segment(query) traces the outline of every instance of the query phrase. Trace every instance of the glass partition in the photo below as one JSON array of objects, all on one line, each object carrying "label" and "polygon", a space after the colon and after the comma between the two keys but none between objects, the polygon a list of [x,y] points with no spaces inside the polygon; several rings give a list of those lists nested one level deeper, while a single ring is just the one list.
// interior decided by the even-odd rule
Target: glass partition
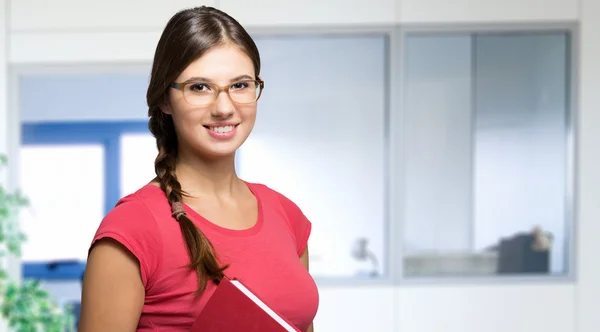
[{"label": "glass partition", "polygon": [[259,104],[259,112],[255,130],[240,150],[238,164],[240,175],[249,181],[264,183],[294,200],[313,223],[313,232],[309,243],[311,259],[311,273],[317,278],[381,278],[387,274],[387,227],[385,186],[386,182],[385,170],[387,131],[386,115],[387,95],[387,36],[343,36],[259,38],[257,42],[263,58],[264,66],[262,76],[266,83],[265,90]]},{"label": "glass partition", "polygon": [[408,35],[405,46],[403,95],[404,186],[401,200],[404,206],[403,243],[404,277],[518,275],[564,275],[568,273],[571,241],[568,230],[573,226],[573,218],[568,209],[570,180],[567,167],[572,156],[569,150],[570,102],[570,46],[568,33],[529,33],[438,35]]}]

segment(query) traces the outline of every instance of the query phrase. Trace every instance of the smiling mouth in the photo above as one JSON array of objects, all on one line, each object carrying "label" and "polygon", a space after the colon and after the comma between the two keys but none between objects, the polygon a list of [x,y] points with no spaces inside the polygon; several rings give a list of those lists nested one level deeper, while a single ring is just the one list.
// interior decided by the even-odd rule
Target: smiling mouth
[{"label": "smiling mouth", "polygon": [[240,124],[235,124],[237,125],[216,126],[203,126],[206,128],[214,132],[221,134],[225,134],[230,132],[238,126]]}]

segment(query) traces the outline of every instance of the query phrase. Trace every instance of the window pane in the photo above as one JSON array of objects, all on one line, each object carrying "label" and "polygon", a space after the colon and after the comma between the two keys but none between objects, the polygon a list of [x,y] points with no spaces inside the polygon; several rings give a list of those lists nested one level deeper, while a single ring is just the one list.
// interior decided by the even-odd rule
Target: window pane
[{"label": "window pane", "polygon": [[445,252],[461,252],[469,250],[471,246],[471,173],[472,132],[471,123],[472,116],[471,105],[471,42],[468,36],[409,38],[406,44],[407,48],[405,74],[404,101],[404,131],[406,142],[404,155],[405,173],[405,217],[407,221],[404,227],[404,250],[406,254]]},{"label": "window pane", "polygon": [[403,203],[404,211],[404,276],[488,275],[521,273],[554,274],[567,272],[568,231],[570,218],[566,213],[567,172],[568,64],[568,37],[564,34],[507,34],[499,35],[408,36],[406,44],[404,83],[404,143],[403,147],[404,179]]},{"label": "window pane", "polygon": [[[567,153],[566,147],[567,129],[567,44],[566,35],[480,36],[476,38],[476,49],[477,63],[475,77],[477,81],[476,98],[475,175],[475,250],[481,250],[500,241],[508,241],[516,234],[530,234],[536,226],[552,235],[553,239],[549,254],[536,251],[529,253],[533,265],[520,267],[526,271],[561,274],[566,272],[566,240],[565,236]],[[500,272],[521,272],[516,263],[503,262],[501,257]],[[508,250],[517,244],[506,244]]]},{"label": "window pane", "polygon": [[152,135],[148,134],[126,134],[121,136],[120,148],[121,171],[120,175],[121,191],[121,196],[123,197],[136,191],[151,181],[155,176],[154,165],[154,161],[157,155],[156,141]]},{"label": "window pane", "polygon": [[[281,192],[298,204],[313,224],[313,232],[310,240],[311,270],[316,277],[373,277],[373,270],[380,274],[385,273],[385,240],[386,220],[384,210],[384,158],[386,86],[386,38],[374,37],[305,37],[260,39],[258,43],[265,66],[263,76],[269,80],[259,103],[259,114],[254,132],[240,150],[238,165],[240,176],[249,181],[263,183]],[[312,54],[312,61],[306,61],[306,54]]]},{"label": "window pane", "polygon": [[21,215],[21,230],[29,237],[23,248],[23,261],[47,261],[76,259],[85,261],[91,241],[104,214],[104,162],[103,147],[98,145],[54,146],[46,145],[40,146],[31,146],[21,147],[21,159],[20,182],[23,192],[29,197],[31,205]]}]

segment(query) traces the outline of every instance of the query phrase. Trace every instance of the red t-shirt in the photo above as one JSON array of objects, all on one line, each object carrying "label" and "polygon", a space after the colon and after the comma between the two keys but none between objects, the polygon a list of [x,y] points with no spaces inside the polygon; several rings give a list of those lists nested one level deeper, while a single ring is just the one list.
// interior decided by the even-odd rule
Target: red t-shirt
[{"label": "red t-shirt", "polygon": [[[244,230],[233,230],[220,227],[202,217],[186,206],[187,214],[212,243],[221,263],[231,265],[225,272],[228,277],[237,278],[249,288],[265,303],[303,331],[307,329],[317,313],[319,298],[315,282],[300,261],[299,256],[305,251],[311,230],[311,224],[298,207],[283,195],[263,185],[247,183],[258,200],[258,219],[255,226]],[[132,194],[120,200],[116,207],[108,213],[101,223],[92,243],[99,239],[108,237],[120,242],[137,257],[140,263],[142,280],[145,287],[145,301],[137,331],[188,331],[194,321],[217,286],[211,281],[202,295],[194,297],[198,281],[195,272],[185,267],[190,261],[178,222],[171,215],[171,210],[165,195],[158,187],[149,184]]]}]

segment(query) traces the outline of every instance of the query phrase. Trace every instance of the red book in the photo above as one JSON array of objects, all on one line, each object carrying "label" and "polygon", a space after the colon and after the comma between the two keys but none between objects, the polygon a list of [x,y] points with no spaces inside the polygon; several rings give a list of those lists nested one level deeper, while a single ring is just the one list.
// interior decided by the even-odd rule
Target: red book
[{"label": "red book", "polygon": [[223,278],[192,326],[190,332],[235,332],[239,331],[248,332],[300,332],[299,330],[265,304],[238,280],[234,279]]}]

